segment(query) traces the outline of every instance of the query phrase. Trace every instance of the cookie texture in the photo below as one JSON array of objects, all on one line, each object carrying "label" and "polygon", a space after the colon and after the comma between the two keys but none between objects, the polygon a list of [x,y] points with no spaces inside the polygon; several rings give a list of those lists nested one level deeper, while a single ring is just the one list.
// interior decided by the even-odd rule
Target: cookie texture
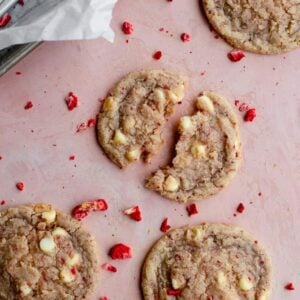
[{"label": "cookie texture", "polygon": [[0,212],[0,300],[32,299],[39,300],[87,299],[95,284],[99,267],[99,262],[95,243],[92,237],[82,228],[80,223],[64,213],[57,211],[50,205],[40,204],[36,205],[11,208]]},{"label": "cookie texture", "polygon": [[177,74],[161,70],[149,70],[130,73],[117,84],[110,92],[104,101],[98,117],[98,141],[109,158],[117,165],[122,168],[141,158],[148,163],[152,156],[157,153],[163,141],[162,136],[162,129],[167,117],[171,115],[176,104],[182,101],[186,84],[186,78]]},{"label": "cookie texture", "polygon": [[213,92],[206,91],[196,99],[196,107],[197,111],[194,115],[182,117],[179,123],[179,137],[176,147],[176,155],[172,162],[172,165],[162,168],[157,171],[146,180],[146,187],[161,194],[167,198],[181,202],[194,201],[206,198],[216,193],[227,185],[237,172],[241,159],[241,146],[237,118],[230,103],[222,96]]},{"label": "cookie texture", "polygon": [[210,23],[219,34],[229,43],[234,47],[258,53],[267,54],[276,54],[288,51],[300,46],[300,0],[203,0],[204,9]]},{"label": "cookie texture", "polygon": [[262,246],[251,236],[241,228],[233,226],[220,224],[201,224],[203,225],[188,226],[172,230],[159,240],[150,251],[144,263],[142,274],[142,289],[145,300],[161,300],[172,299],[185,300],[211,300],[215,299],[230,300],[270,300],[271,278],[271,266],[269,258]]}]

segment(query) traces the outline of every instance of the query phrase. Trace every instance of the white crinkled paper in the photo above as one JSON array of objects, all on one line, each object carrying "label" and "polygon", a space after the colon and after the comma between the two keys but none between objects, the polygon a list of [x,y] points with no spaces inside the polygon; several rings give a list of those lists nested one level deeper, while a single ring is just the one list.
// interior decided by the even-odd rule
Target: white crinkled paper
[{"label": "white crinkled paper", "polygon": [[90,39],[102,37],[112,42],[114,37],[114,33],[110,27],[110,23],[112,16],[112,12],[117,0],[26,0],[24,6],[17,5],[9,12],[12,16],[12,25],[0,30],[0,50],[12,45],[38,41],[69,40],[73,40]]}]

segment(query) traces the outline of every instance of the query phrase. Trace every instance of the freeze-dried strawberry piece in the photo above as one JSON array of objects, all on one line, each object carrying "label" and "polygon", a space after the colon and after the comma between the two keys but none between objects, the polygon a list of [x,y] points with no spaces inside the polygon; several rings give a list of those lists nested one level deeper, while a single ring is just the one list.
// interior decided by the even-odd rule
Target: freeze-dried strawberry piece
[{"label": "freeze-dried strawberry piece", "polygon": [[247,122],[252,122],[256,117],[256,109],[254,108],[250,109],[246,112],[244,119]]},{"label": "freeze-dried strawberry piece", "polygon": [[181,39],[183,42],[187,42],[191,40],[191,36],[187,33],[182,33],[181,35]]},{"label": "freeze-dried strawberry piece", "polygon": [[5,200],[1,200],[0,205],[3,205],[7,202]]},{"label": "freeze-dried strawberry piece", "polygon": [[134,29],[133,24],[127,21],[123,22],[122,26],[122,30],[124,34],[129,35],[133,33]]},{"label": "freeze-dried strawberry piece", "polygon": [[68,96],[65,99],[66,105],[67,103],[68,110],[72,110],[78,106],[78,98],[73,92],[69,92]]},{"label": "freeze-dried strawberry piece", "polygon": [[104,211],[108,209],[108,206],[105,200],[103,199],[99,199],[97,200],[87,201],[82,203],[82,204],[76,206],[72,211],[72,216],[76,219],[80,221],[88,215],[90,211]]},{"label": "freeze-dried strawberry piece", "polygon": [[124,209],[124,214],[129,216],[132,219],[136,221],[141,221],[142,219],[141,212],[139,206],[136,206],[129,208],[125,210]]},{"label": "freeze-dried strawberry piece", "polygon": [[96,120],[92,118],[90,119],[85,123],[85,122],[80,124],[80,125],[77,126],[77,128],[76,132],[80,132],[92,127],[96,125]]},{"label": "freeze-dried strawberry piece", "polygon": [[109,254],[113,260],[120,259],[124,259],[131,258],[132,256],[131,252],[131,248],[128,246],[124,244],[120,243],[121,244],[117,244],[111,248]]},{"label": "freeze-dried strawberry piece", "polygon": [[69,160],[75,160],[75,155],[71,155],[70,157],[69,155]]},{"label": "freeze-dried strawberry piece", "polygon": [[104,297],[100,297],[99,300],[109,300],[109,298],[105,296]]},{"label": "freeze-dried strawberry piece", "polygon": [[243,212],[245,209],[245,207],[243,203],[240,203],[237,208],[236,211],[240,213],[244,213]]},{"label": "freeze-dried strawberry piece", "polygon": [[167,290],[167,295],[176,296],[181,294],[181,290],[179,289],[175,289],[177,290],[169,288]]},{"label": "freeze-dried strawberry piece", "polygon": [[24,0],[18,0],[18,4],[21,4],[19,5],[24,6]]},{"label": "freeze-dried strawberry piece", "polygon": [[239,106],[239,110],[240,112],[244,112],[248,110],[249,110],[249,105],[245,103],[243,103]]},{"label": "freeze-dried strawberry piece", "polygon": [[287,290],[291,290],[289,291],[294,290],[295,290],[294,284],[291,282],[289,283],[287,283],[284,288]]},{"label": "freeze-dried strawberry piece", "polygon": [[171,227],[168,223],[168,218],[165,218],[162,223],[160,229],[162,232],[167,232]]},{"label": "freeze-dried strawberry piece", "polygon": [[161,51],[157,51],[153,54],[153,58],[157,60],[161,59],[162,55],[162,52]]},{"label": "freeze-dried strawberry piece", "polygon": [[7,14],[5,14],[2,16],[0,16],[0,28],[4,28],[10,21],[11,20],[11,16],[10,15],[6,13]]},{"label": "freeze-dried strawberry piece", "polygon": [[187,211],[189,216],[196,214],[198,214],[198,209],[195,203],[191,203],[193,204],[188,205],[186,208]]},{"label": "freeze-dried strawberry piece", "polygon": [[23,74],[19,71],[18,71],[14,74],[19,75]]},{"label": "freeze-dried strawberry piece", "polygon": [[92,118],[88,120],[87,125],[88,128],[92,127],[96,125],[96,120]]},{"label": "freeze-dried strawberry piece", "polygon": [[24,189],[24,183],[22,182],[18,182],[16,185],[17,189],[21,191],[25,190]]},{"label": "freeze-dried strawberry piece", "polygon": [[77,275],[77,269],[74,267],[72,267],[71,270],[70,270],[73,275]]},{"label": "freeze-dried strawberry piece", "polygon": [[24,107],[25,110],[28,110],[32,108],[33,106],[33,105],[32,101],[28,101]]},{"label": "freeze-dried strawberry piece", "polygon": [[240,100],[236,99],[234,102],[235,106],[239,106],[240,102]]},{"label": "freeze-dried strawberry piece", "polygon": [[232,51],[228,53],[228,57],[231,61],[235,62],[239,61],[246,56],[245,55],[241,50],[232,50]]},{"label": "freeze-dried strawberry piece", "polygon": [[117,272],[117,268],[114,266],[110,264],[106,263],[102,265],[102,268],[108,271],[113,272]]}]

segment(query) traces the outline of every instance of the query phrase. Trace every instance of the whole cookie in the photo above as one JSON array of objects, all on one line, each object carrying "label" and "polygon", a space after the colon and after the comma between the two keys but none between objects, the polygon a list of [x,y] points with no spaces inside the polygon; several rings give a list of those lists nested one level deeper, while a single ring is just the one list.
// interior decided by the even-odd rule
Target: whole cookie
[{"label": "whole cookie", "polygon": [[300,4],[299,0],[219,0],[203,0],[204,8],[209,21],[216,31],[234,47],[263,54],[275,54],[288,51],[300,46]]},{"label": "whole cookie", "polygon": [[186,78],[176,74],[161,70],[150,70],[130,73],[115,86],[104,101],[98,119],[98,140],[108,157],[121,168],[125,167],[142,157],[144,161],[149,162],[151,157],[157,153],[163,141],[161,135],[163,126],[167,118],[173,111],[175,104],[179,102],[183,99],[186,82]]},{"label": "whole cookie", "polygon": [[151,250],[144,263],[142,275],[142,289],[145,300],[159,300],[172,299],[185,300],[210,300],[214,299],[231,300],[268,300],[270,296],[271,282],[271,267],[269,259],[261,245],[251,236],[242,229],[234,226],[218,224],[201,224],[203,225],[189,226],[175,229],[169,232],[158,241]]},{"label": "whole cookie", "polygon": [[21,299],[58,300],[87,299],[96,281],[99,265],[94,239],[82,228],[80,223],[64,213],[55,210],[50,205],[40,204],[36,205],[11,208],[0,212],[0,299],[10,300]]},{"label": "whole cookie", "polygon": [[241,161],[241,148],[238,125],[237,119],[232,107],[225,98],[213,92],[203,92],[202,96],[199,96],[196,101],[197,112],[192,116],[186,116],[181,119],[179,125],[179,139],[176,145],[176,156],[173,160],[171,166],[167,166],[157,171],[146,180],[146,187],[159,193],[167,198],[181,202],[201,200],[216,193],[227,185],[236,173]]}]

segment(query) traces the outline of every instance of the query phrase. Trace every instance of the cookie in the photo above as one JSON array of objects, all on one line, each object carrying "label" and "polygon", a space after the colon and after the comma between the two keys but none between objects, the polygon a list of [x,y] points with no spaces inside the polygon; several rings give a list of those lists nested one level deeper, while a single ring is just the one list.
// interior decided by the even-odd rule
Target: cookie
[{"label": "cookie", "polygon": [[229,225],[215,224],[201,224],[203,225],[188,226],[172,230],[160,239],[150,251],[144,263],[142,275],[142,289],[145,300],[157,300],[174,299],[185,300],[210,300],[214,299],[233,300],[268,300],[270,296],[271,282],[271,268],[270,259],[261,245],[251,236],[241,228]]},{"label": "cookie", "polygon": [[194,115],[182,117],[179,123],[179,139],[176,145],[176,155],[172,162],[172,165],[162,168],[157,171],[146,180],[146,187],[161,194],[167,198],[181,202],[194,201],[206,198],[216,193],[228,184],[236,173],[241,161],[241,146],[237,118],[230,103],[223,97],[213,92],[205,92],[196,99],[196,105],[197,111]]},{"label": "cookie", "polygon": [[258,53],[267,54],[276,54],[288,51],[300,46],[300,2],[297,0],[280,0],[276,1],[270,0],[242,0],[238,1],[232,0],[203,0],[204,9],[210,23],[217,32],[230,44],[234,47]]},{"label": "cookie", "polygon": [[98,140],[107,156],[116,164],[122,168],[141,158],[148,163],[152,156],[157,153],[163,141],[162,136],[162,129],[167,117],[171,115],[176,104],[182,101],[186,84],[186,78],[180,75],[161,70],[150,70],[130,73],[117,84],[110,92],[104,101],[99,114],[97,127],[98,131]]},{"label": "cookie", "polygon": [[64,213],[57,211],[50,205],[40,204],[36,205],[11,208],[0,212],[0,299],[11,300],[19,299],[60,300],[87,299],[95,284],[99,267],[99,263],[95,243],[90,234],[83,229],[80,223]]}]

